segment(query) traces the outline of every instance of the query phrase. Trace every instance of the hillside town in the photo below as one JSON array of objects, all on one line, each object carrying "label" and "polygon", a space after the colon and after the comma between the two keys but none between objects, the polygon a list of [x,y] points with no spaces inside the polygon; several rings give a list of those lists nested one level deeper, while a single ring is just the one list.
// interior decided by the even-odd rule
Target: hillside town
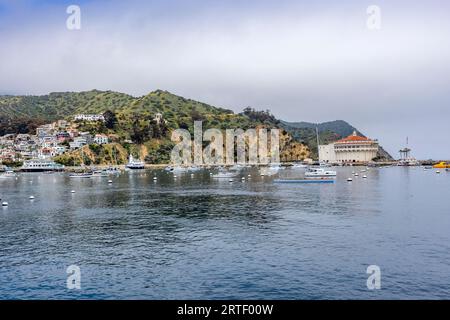
[{"label": "hillside town", "polygon": [[105,121],[104,116],[100,114],[80,114],[73,117],[73,121],[60,120],[37,127],[35,134],[8,134],[0,137],[0,162],[5,163],[11,163],[20,162],[33,159],[50,159],[66,152],[81,148],[85,145],[94,144],[102,145],[110,142],[112,136],[103,134],[93,134],[89,132],[79,131],[76,124],[81,121],[95,122],[96,121]]}]

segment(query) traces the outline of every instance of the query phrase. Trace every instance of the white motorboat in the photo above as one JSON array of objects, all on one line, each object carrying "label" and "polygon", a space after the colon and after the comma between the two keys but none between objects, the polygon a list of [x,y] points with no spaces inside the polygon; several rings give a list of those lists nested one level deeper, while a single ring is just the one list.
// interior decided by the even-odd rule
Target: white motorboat
[{"label": "white motorboat", "polygon": [[93,177],[93,173],[89,172],[85,172],[81,173],[73,173],[68,176],[71,178],[89,178]]},{"label": "white motorboat", "polygon": [[235,172],[224,171],[220,171],[216,174],[214,174],[213,173],[212,178],[231,178],[236,176],[238,174]]},{"label": "white motorboat", "polygon": [[304,164],[298,163],[294,164],[293,164],[292,168],[307,168],[308,166]]},{"label": "white motorboat", "polygon": [[92,177],[108,177],[108,172],[107,174],[106,170],[97,170],[92,172]]},{"label": "white motorboat", "polygon": [[337,175],[336,171],[326,170],[322,168],[309,168],[305,173],[305,177],[310,178],[317,178],[330,177],[334,177]]},{"label": "white motorboat", "polygon": [[0,174],[0,178],[13,178],[17,177],[17,175],[14,171],[10,170],[6,170],[4,173]]},{"label": "white motorboat", "polygon": [[135,159],[134,159],[132,155],[130,155],[128,165],[127,163],[126,168],[131,169],[143,169],[145,168],[145,164],[141,160]]}]

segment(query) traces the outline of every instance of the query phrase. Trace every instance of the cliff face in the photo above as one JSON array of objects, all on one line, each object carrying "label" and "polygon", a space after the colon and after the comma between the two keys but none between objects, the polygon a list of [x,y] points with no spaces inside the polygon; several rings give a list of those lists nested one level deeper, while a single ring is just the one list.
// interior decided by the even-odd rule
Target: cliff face
[{"label": "cliff face", "polygon": [[384,148],[380,146],[379,150],[376,157],[375,161],[385,162],[386,161],[393,161],[395,160]]}]

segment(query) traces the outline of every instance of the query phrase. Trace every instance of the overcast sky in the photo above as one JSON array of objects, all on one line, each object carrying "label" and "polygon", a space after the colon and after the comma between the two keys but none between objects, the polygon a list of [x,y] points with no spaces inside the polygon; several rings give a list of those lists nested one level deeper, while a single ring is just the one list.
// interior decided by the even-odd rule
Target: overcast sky
[{"label": "overcast sky", "polygon": [[[156,89],[163,89],[190,98],[239,111],[246,106],[271,110],[277,117],[290,121],[322,122],[338,119],[346,120],[368,136],[379,139],[381,144],[396,157],[408,136],[414,156],[421,159],[440,158],[450,159],[450,5],[448,1],[309,1],[268,1],[206,0],[125,1],[103,0],[66,1],[0,0],[0,94],[45,94],[56,91],[114,90],[140,96]],[[76,4],[81,7],[81,30],[66,29],[67,5]],[[381,30],[372,30],[367,27],[367,7],[374,4],[381,8]]]}]

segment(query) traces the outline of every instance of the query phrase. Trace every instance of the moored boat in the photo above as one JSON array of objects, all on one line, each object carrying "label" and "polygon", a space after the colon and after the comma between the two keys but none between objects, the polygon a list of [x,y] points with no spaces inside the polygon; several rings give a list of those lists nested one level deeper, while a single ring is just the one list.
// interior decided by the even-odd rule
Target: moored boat
[{"label": "moored boat", "polygon": [[92,177],[108,177],[108,172],[107,174],[106,170],[96,170],[92,172]]},{"label": "moored boat", "polygon": [[184,172],[188,169],[187,168],[179,166],[169,166],[165,168],[165,171],[175,173],[179,173]]},{"label": "moored boat", "polygon": [[0,174],[0,178],[13,178],[17,177],[17,175],[13,170],[7,169],[5,172]]},{"label": "moored boat", "polygon": [[93,173],[89,172],[85,172],[81,173],[73,173],[68,176],[71,178],[89,178],[93,177]]},{"label": "moored boat", "polygon": [[143,169],[145,168],[145,164],[141,160],[135,159],[134,159],[132,155],[130,155],[128,165],[127,163],[126,168],[131,169]]},{"label": "moored boat", "polygon": [[420,162],[414,158],[405,158],[407,159],[402,159],[398,161],[397,166],[419,166],[420,164]]},{"label": "moored boat", "polygon": [[332,177],[336,177],[337,175],[336,171],[328,170],[326,170],[322,168],[309,168],[305,173],[305,177],[308,178],[313,178]]},{"label": "moored boat", "polygon": [[292,165],[292,168],[307,168],[308,166],[304,164],[298,163],[296,163]]},{"label": "moored boat", "polygon": [[236,176],[238,174],[234,172],[224,171],[220,171],[216,174],[214,174],[213,173],[212,178],[231,178]]},{"label": "moored boat", "polygon": [[446,162],[442,162],[444,161],[440,162],[437,164],[433,165],[433,168],[441,169],[445,169],[450,168],[450,164]]},{"label": "moored boat", "polygon": [[328,178],[323,178],[321,179],[276,179],[272,182],[277,183],[307,183],[305,184],[314,183],[334,183],[335,181],[334,179]]},{"label": "moored boat", "polygon": [[103,170],[105,171],[105,172],[110,175],[113,174],[120,174],[120,172],[121,172],[119,168],[115,167],[109,167]]},{"label": "moored boat", "polygon": [[51,160],[41,159],[35,159],[31,160],[28,160],[24,161],[23,166],[19,169],[23,172],[37,172],[56,171],[61,171],[65,168],[64,167],[63,165],[58,164]]}]

